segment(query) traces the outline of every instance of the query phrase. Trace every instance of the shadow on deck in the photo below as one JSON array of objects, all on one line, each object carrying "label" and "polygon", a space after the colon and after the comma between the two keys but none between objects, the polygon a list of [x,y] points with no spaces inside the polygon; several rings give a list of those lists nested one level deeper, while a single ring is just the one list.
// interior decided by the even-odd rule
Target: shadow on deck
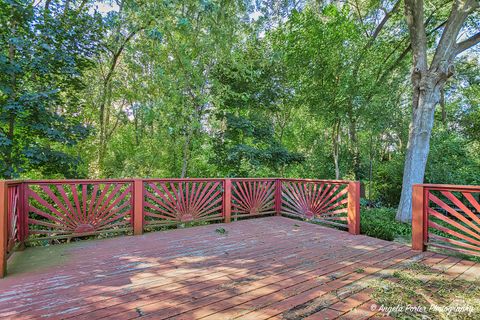
[{"label": "shadow on deck", "polygon": [[[389,274],[411,262],[418,261],[458,278],[473,278],[479,274],[479,264],[430,252],[419,253],[399,244],[363,236],[354,236],[341,231],[283,217],[267,217],[236,222],[229,224],[218,224],[102,240],[80,242],[41,248],[31,248],[15,254],[9,266],[9,276],[0,281],[0,319],[36,319],[40,318],[61,319],[128,319],[140,317],[159,319],[171,318],[180,319],[333,319],[339,317],[354,319],[378,317],[368,284],[370,280]],[[217,228],[225,228],[225,234],[217,232]]]}]

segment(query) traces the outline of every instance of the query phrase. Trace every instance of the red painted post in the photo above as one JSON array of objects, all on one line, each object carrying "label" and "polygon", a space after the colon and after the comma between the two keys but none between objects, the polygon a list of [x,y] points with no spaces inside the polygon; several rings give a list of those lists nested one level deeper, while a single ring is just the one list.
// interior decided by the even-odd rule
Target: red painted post
[{"label": "red painted post", "polygon": [[8,232],[8,197],[8,185],[6,181],[0,181],[0,278],[5,277],[7,269],[7,254]]},{"label": "red painted post", "polygon": [[133,219],[134,235],[139,235],[143,234],[144,207],[144,184],[142,179],[135,179],[133,183]]},{"label": "red painted post", "polygon": [[282,196],[282,182],[280,179],[276,179],[275,182],[275,209],[276,215],[280,216],[281,214]]},{"label": "red painted post", "polygon": [[28,221],[29,215],[29,185],[25,180],[22,184],[23,195],[22,196],[22,210],[21,214],[22,220],[20,227],[22,228],[21,239],[19,239],[25,243],[29,236],[29,225]]},{"label": "red painted post", "polygon": [[224,182],[224,201],[223,205],[224,213],[224,222],[226,223],[230,223],[231,221],[231,179],[225,179]]},{"label": "red painted post", "polygon": [[347,209],[348,207],[347,217],[348,227],[349,233],[356,235],[360,234],[360,181],[353,181],[348,183],[348,202]]},{"label": "red painted post", "polygon": [[425,251],[426,232],[425,227],[426,215],[427,213],[425,209],[425,188],[422,184],[417,184],[413,186],[412,199],[412,249],[414,250]]},{"label": "red painted post", "polygon": [[19,245],[17,248],[18,251],[21,251],[25,249],[25,241],[27,236],[28,230],[28,203],[26,197],[26,187],[27,187],[26,183],[22,182],[19,186],[20,190],[19,191],[18,216],[18,235]]}]

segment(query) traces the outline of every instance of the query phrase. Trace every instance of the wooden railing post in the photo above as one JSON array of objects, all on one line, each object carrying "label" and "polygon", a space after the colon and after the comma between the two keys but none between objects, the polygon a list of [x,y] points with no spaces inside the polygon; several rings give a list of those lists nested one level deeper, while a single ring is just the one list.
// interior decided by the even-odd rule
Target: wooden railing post
[{"label": "wooden railing post", "polygon": [[224,211],[224,222],[226,223],[230,223],[231,221],[231,205],[232,207],[231,200],[231,186],[232,188],[231,179],[225,179],[224,182],[224,201],[223,205]]},{"label": "wooden railing post", "polygon": [[353,181],[348,183],[348,203],[347,205],[348,209],[347,217],[348,227],[349,233],[357,235],[360,234],[360,181]]},{"label": "wooden railing post", "polygon": [[420,184],[413,185],[412,200],[412,249],[414,250],[425,251],[426,227],[425,223],[426,221],[425,198],[425,190],[424,186]]},{"label": "wooden railing post", "polygon": [[5,277],[7,269],[7,254],[8,232],[8,185],[6,181],[0,181],[0,278]]},{"label": "wooden railing post", "polygon": [[26,183],[22,181],[20,185],[19,195],[18,212],[18,238],[19,244],[17,248],[18,251],[21,251],[25,249],[25,242],[28,235],[28,200],[27,187],[28,187]]},{"label": "wooden railing post", "polygon": [[281,179],[276,179],[275,182],[275,211],[276,215],[280,216],[281,215],[282,197],[282,183]]},{"label": "wooden railing post", "polygon": [[143,234],[144,207],[144,184],[142,179],[135,179],[133,183],[133,219],[134,235],[139,235]]}]

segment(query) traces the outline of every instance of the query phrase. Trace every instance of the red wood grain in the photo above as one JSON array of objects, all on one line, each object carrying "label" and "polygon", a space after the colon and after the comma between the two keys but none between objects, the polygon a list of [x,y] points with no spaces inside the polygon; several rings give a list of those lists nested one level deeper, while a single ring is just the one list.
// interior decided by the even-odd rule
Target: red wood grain
[{"label": "red wood grain", "polygon": [[414,186],[413,197],[412,228],[412,244],[414,249],[420,250],[424,250],[426,245],[452,251],[457,251],[466,254],[478,256],[480,252],[480,207],[478,199],[480,195],[480,186],[465,186],[424,184]]},{"label": "red wood grain", "polygon": [[276,187],[275,180],[252,179],[248,180],[238,179],[232,180],[232,212],[234,216],[251,215],[265,215],[275,213],[275,199]]},{"label": "red wood grain", "polygon": [[133,212],[133,217],[134,235],[140,235],[143,233],[144,215],[144,182],[140,179],[135,179],[134,182],[134,191],[132,199],[133,203],[132,202]]},{"label": "red wood grain", "polygon": [[350,182],[348,185],[348,215],[347,213],[348,221],[348,229],[351,234],[360,234],[360,182]]},{"label": "red wood grain", "polygon": [[177,223],[184,222],[199,221],[209,219],[222,219],[223,197],[222,185],[223,181],[218,179],[214,180],[209,179],[203,180],[194,179],[184,181],[180,180],[164,181],[166,180],[149,181],[147,187],[144,191],[146,196],[144,216],[150,218],[144,222],[148,224]]},{"label": "red wood grain", "polygon": [[[225,236],[215,232],[219,225],[212,225],[145,234],[141,237],[129,237],[83,242],[68,246],[68,259],[44,269],[31,268],[11,275],[2,280],[0,287],[0,318],[5,319],[131,319],[141,317],[159,319],[172,317],[176,319],[226,319],[230,318],[249,319],[279,319],[295,311],[300,312],[315,299],[331,297],[329,308],[339,312],[337,316],[353,317],[363,315],[358,309],[367,308],[371,298],[366,290],[348,293],[348,288],[360,286],[367,280],[403,267],[406,262],[419,261],[455,276],[474,277],[480,271],[478,264],[466,263],[459,259],[432,253],[418,253],[403,245],[363,236],[356,236],[337,230],[281,217],[257,218],[222,225],[228,232]],[[28,248],[18,257],[42,259],[33,253],[49,248]],[[365,272],[357,273],[358,268],[362,268]]]},{"label": "red wood grain", "polygon": [[284,180],[282,183],[282,213],[308,219],[317,219],[322,221],[322,222],[342,227],[348,227],[348,220],[347,215],[348,209],[347,205],[348,201],[348,194],[349,188],[348,184],[343,184],[339,182],[331,183],[327,181],[317,181]]},{"label": "red wood grain", "polygon": [[226,223],[230,223],[231,221],[231,214],[232,208],[231,210],[232,204],[232,183],[231,179],[225,179],[224,184],[224,193],[223,210],[224,222]]},{"label": "red wood grain", "polygon": [[8,235],[8,183],[5,181],[0,181],[0,278],[2,278],[6,275],[7,267],[7,257]]},{"label": "red wood grain", "polygon": [[37,241],[42,239],[75,237],[108,232],[116,232],[132,228],[131,218],[132,212],[132,182],[124,182],[99,181],[80,183],[67,181],[62,184],[26,183],[27,210],[28,236],[27,241]]},{"label": "red wood grain", "polygon": [[426,237],[424,225],[426,221],[425,202],[424,188],[423,185],[413,185],[412,204],[412,248],[415,250],[425,251],[425,237]]}]

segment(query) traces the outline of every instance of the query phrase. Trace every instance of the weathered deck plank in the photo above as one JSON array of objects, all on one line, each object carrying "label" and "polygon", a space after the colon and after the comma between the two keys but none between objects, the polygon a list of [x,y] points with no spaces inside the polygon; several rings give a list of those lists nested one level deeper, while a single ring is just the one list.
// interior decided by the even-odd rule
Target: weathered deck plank
[{"label": "weathered deck plank", "polygon": [[[214,225],[146,234],[142,236],[117,238],[41,248],[28,249],[15,257],[9,276],[0,282],[0,319],[133,319],[141,316],[153,319],[270,319],[281,319],[285,316],[299,314],[308,319],[367,318],[375,315],[370,306],[372,302],[369,289],[362,287],[362,282],[385,271],[401,267],[406,261],[421,260],[427,264],[443,270],[453,277],[465,277],[478,268],[476,264],[436,254],[415,252],[403,245],[363,236],[354,236],[342,231],[280,217],[268,217],[237,222],[230,224]],[[215,230],[220,227],[227,229],[227,234],[219,234]],[[51,262],[59,254],[62,258]]]}]

